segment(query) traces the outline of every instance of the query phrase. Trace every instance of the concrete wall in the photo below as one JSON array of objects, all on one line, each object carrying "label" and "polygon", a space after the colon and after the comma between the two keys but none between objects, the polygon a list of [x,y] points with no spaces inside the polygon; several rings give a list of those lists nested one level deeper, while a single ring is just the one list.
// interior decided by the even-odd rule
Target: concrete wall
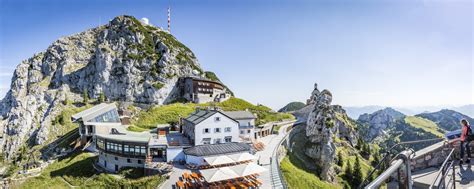
[{"label": "concrete wall", "polygon": [[[215,139],[219,138],[221,139],[221,143],[225,143],[224,137],[229,136],[233,137],[231,142],[240,142],[239,135],[239,130],[238,123],[220,113],[216,113],[210,117],[200,123],[194,127],[195,131],[195,145],[199,145],[203,144],[203,138],[211,138],[211,144],[215,144]],[[231,131],[226,133],[225,129],[227,127],[231,127]],[[204,128],[209,128],[210,132],[208,133],[204,133]],[[215,128],[220,128],[220,133],[215,133]],[[220,117],[220,121],[216,121],[216,117]]]},{"label": "concrete wall", "polygon": [[168,147],[166,152],[167,156],[167,162],[174,161],[178,161],[185,160],[185,156],[183,152],[183,148],[172,148]]},{"label": "concrete wall", "polygon": [[[101,152],[99,156],[98,164],[102,167],[109,171],[114,172],[115,172],[115,165],[118,165],[119,170],[124,167],[132,167],[143,168],[145,159],[130,158],[122,157],[110,154],[108,154]],[[130,163],[127,162],[127,159],[130,159]],[[138,160],[141,160],[141,164],[138,163]],[[105,166],[105,161],[107,162]],[[115,159],[117,156],[117,160]]]}]

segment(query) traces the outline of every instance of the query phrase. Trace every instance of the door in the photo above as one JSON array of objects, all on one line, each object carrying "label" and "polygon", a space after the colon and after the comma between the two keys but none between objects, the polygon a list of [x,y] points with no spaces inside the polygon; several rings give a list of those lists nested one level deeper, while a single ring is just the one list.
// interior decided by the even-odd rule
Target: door
[{"label": "door", "polygon": [[115,166],[115,172],[118,172],[119,167],[116,163]]}]

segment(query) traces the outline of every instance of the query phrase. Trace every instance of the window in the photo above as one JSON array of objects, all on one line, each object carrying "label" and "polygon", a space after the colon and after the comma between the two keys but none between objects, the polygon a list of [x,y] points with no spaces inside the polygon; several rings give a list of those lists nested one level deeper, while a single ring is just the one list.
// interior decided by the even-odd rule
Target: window
[{"label": "window", "polygon": [[240,130],[240,134],[244,134],[244,130]]},{"label": "window", "polygon": [[202,144],[210,144],[211,140],[211,138],[203,138]]},{"label": "window", "polygon": [[231,127],[226,127],[225,130],[225,132],[231,132]]},{"label": "window", "polygon": [[138,164],[142,164],[142,160],[138,160],[137,162]]},{"label": "window", "polygon": [[131,159],[128,158],[127,161],[127,163],[131,163]]},{"label": "window", "polygon": [[210,129],[208,128],[204,128],[203,134],[204,133],[210,133]]},{"label": "window", "polygon": [[115,160],[118,161],[118,157],[114,157]]},{"label": "window", "polygon": [[215,140],[214,138],[214,143],[216,144],[220,144],[221,143],[221,139],[220,138],[216,138]]},{"label": "window", "polygon": [[221,129],[219,128],[215,128],[214,131],[216,133],[220,133],[221,131]]},{"label": "window", "polygon": [[99,138],[97,138],[96,145],[97,143],[97,148],[102,149],[106,148],[105,147],[104,144],[104,140]]},{"label": "window", "polygon": [[215,121],[220,121],[220,117],[215,117]]},{"label": "window", "polygon": [[250,128],[248,131],[247,129],[247,133],[251,133],[251,132]]},{"label": "window", "polygon": [[232,137],[230,136],[226,136],[224,139],[226,143],[228,142],[232,142]]}]

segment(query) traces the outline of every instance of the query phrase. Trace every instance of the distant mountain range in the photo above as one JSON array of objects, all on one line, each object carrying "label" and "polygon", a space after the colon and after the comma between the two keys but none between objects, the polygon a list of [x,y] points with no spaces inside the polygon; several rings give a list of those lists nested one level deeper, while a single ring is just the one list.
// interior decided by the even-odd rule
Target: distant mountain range
[{"label": "distant mountain range", "polygon": [[[394,109],[406,115],[414,115],[424,113],[436,112],[444,109],[448,109],[456,111],[466,115],[470,117],[474,117],[474,104],[467,104],[469,105],[459,106],[430,106],[408,107],[391,107]],[[344,107],[344,108],[349,116],[354,119],[358,119],[360,115],[367,113],[369,114],[382,109],[387,108],[384,106],[370,105],[372,106],[359,106],[361,107],[350,106]]]}]

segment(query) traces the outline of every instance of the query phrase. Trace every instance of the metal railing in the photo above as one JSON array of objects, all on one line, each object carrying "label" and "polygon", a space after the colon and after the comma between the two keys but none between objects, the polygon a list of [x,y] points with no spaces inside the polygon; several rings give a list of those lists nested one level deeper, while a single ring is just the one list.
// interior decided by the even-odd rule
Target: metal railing
[{"label": "metal railing", "polygon": [[[403,184],[408,188],[411,188],[412,182],[410,164],[410,159],[413,154],[414,156],[414,150],[406,148],[406,150],[396,155],[396,157],[390,160],[391,164],[386,170],[373,181],[364,187],[369,189],[373,188],[377,188],[384,182],[389,179],[391,174],[395,173],[403,164],[405,164],[406,172],[406,183]],[[363,188],[366,183],[368,182],[368,178],[371,178],[376,171],[381,169],[382,164],[387,161],[391,156],[392,150],[399,146],[410,144],[428,142],[445,140],[442,138],[436,138],[432,139],[418,140],[411,141],[401,142],[392,146],[392,147],[388,149],[384,156],[371,172],[370,172],[359,186],[358,188]]]},{"label": "metal railing", "polygon": [[[270,170],[272,183],[273,188],[277,188],[276,187],[280,182],[281,184],[281,188],[286,189],[288,188],[288,186],[284,178],[283,174],[281,170],[279,161],[280,159],[280,155],[279,150],[282,146],[284,142],[288,142],[285,140],[290,140],[289,138],[292,128],[290,128],[294,125],[291,125],[289,130],[288,127],[285,135],[274,150],[272,155],[272,159],[273,159],[270,166]],[[277,171],[278,176],[278,180],[272,176],[274,171]]]},{"label": "metal railing", "polygon": [[385,181],[389,179],[391,175],[399,170],[402,166],[402,165],[406,165],[405,166],[406,177],[404,185],[407,187],[405,188],[411,189],[412,185],[410,181],[411,179],[410,159],[413,154],[414,156],[414,151],[410,150],[405,150],[397,155],[392,162],[390,167],[387,169],[373,181],[364,188],[369,189],[376,189],[380,187]]},{"label": "metal railing", "polygon": [[[442,189],[449,188],[456,188],[455,183],[455,174],[456,176],[455,169],[455,164],[454,151],[455,149],[453,148],[443,163],[439,170],[436,178],[429,188],[432,189],[437,188],[444,188]],[[450,176],[450,171],[452,171],[451,174]],[[445,181],[448,180],[447,182]]]}]

